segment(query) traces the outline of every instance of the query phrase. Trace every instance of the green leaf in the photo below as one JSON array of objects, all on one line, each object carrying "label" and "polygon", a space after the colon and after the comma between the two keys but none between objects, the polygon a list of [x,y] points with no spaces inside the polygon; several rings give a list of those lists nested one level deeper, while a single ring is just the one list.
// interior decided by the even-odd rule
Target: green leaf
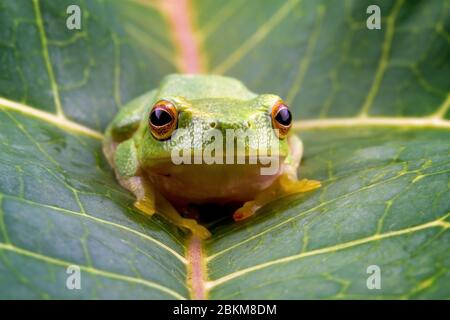
[{"label": "green leaf", "polygon": [[[213,72],[228,74],[241,79],[251,88],[263,92],[277,92],[298,110],[296,114],[302,118],[352,117],[361,115],[378,116],[427,116],[439,111],[449,119],[450,112],[441,108],[448,96],[450,81],[448,76],[450,72],[449,23],[449,1],[303,1],[299,0],[275,1],[262,7],[258,1],[229,1],[226,5],[216,2],[216,8],[212,8],[209,0],[196,0],[195,5],[198,11],[199,35],[206,53],[206,62]],[[381,30],[368,30],[366,26],[366,8],[374,3],[380,6],[382,19]]]},{"label": "green leaf", "polygon": [[[212,232],[218,235],[207,246],[209,277],[213,279],[212,298],[369,298],[373,297],[396,298],[439,298],[448,297],[449,271],[449,243],[450,239],[449,180],[450,175],[449,146],[450,132],[446,130],[364,129],[338,129],[304,134],[307,151],[302,169],[302,175],[323,180],[323,188],[311,195],[298,195],[279,200],[262,209],[255,219],[239,226],[219,226]],[[382,276],[382,290],[368,290],[366,286],[367,268],[371,265],[380,266]]]},{"label": "green leaf", "polygon": [[[16,2],[8,0],[1,3],[0,22],[2,90],[2,96],[70,119],[98,130],[102,130],[122,105],[143,92],[158,85],[161,75],[175,71],[174,46],[167,37],[168,27],[160,12],[153,7],[140,5],[130,1],[49,1],[31,0]],[[81,30],[67,30],[66,25],[66,8],[77,2],[81,9]]]},{"label": "green leaf", "polygon": [[[132,208],[132,197],[118,186],[102,155],[99,141],[76,133],[69,132],[64,128],[20,112],[1,110],[0,117],[2,127],[0,135],[1,152],[0,157],[0,199],[1,205],[0,218],[1,224],[0,297],[7,298],[179,298],[187,296],[185,277],[184,241],[179,232],[159,219],[146,219]],[[80,265],[82,274],[82,290],[67,290],[66,285],[66,268],[70,265]]]},{"label": "green leaf", "polygon": [[[155,2],[127,1],[4,1],[0,6],[0,298],[134,298],[169,299],[210,298],[218,299],[383,298],[450,298],[450,77],[450,1],[261,1],[232,0],[228,1],[192,0],[176,9]],[[157,86],[160,78],[169,73],[195,69],[196,62],[205,72],[229,75],[244,81],[255,92],[274,92],[286,98],[296,117],[295,127],[306,145],[299,176],[323,181],[323,187],[314,192],[284,197],[260,209],[257,216],[245,222],[218,221],[211,225],[213,237],[203,243],[190,238],[158,216],[146,218],[133,208],[133,196],[119,186],[101,151],[101,132],[120,107],[136,96]],[[66,29],[66,7],[77,3],[82,11],[82,31]],[[367,7],[372,4],[381,6],[382,30],[366,29]],[[66,286],[68,265],[81,267],[81,290],[69,290]],[[381,270],[381,289],[369,290],[366,283],[372,264]],[[189,8],[192,25],[181,24]],[[180,37],[180,24],[190,37]]]}]

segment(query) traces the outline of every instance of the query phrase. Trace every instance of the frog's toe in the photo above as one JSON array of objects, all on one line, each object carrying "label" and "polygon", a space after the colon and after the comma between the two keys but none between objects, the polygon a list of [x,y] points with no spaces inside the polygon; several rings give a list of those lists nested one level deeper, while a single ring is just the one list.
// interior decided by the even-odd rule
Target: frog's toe
[{"label": "frog's toe", "polygon": [[249,202],[245,202],[243,206],[238,209],[234,212],[233,217],[234,221],[241,221],[246,219],[250,217],[255,214],[255,212],[259,209],[260,205],[258,205],[256,201],[247,201]]},{"label": "frog's toe", "polygon": [[192,233],[200,238],[200,239],[205,240],[211,237],[211,233],[205,227],[198,225],[197,226],[194,231],[193,229],[192,232]]},{"label": "frog's toe", "polygon": [[191,230],[192,234],[198,237],[203,240],[207,239],[211,237],[211,234],[206,227],[199,225],[196,220],[192,219],[183,219],[182,223],[181,221],[181,226],[185,228]]},{"label": "frog's toe", "polygon": [[154,205],[154,203],[149,201],[146,201],[145,196],[144,198],[134,203],[134,207],[149,216],[152,216],[156,211]]},{"label": "frog's toe", "polygon": [[303,179],[299,181],[296,181],[288,179],[283,179],[281,182],[282,187],[286,193],[290,194],[293,193],[297,193],[310,191],[319,188],[321,185],[320,181],[313,180]]}]

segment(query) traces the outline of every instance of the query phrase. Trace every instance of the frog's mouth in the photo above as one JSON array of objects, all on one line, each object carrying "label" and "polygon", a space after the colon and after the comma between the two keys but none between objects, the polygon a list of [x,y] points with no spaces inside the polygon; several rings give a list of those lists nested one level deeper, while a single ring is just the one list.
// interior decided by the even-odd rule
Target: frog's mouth
[{"label": "frog's mouth", "polygon": [[221,154],[206,156],[203,154],[195,154],[195,152],[186,156],[176,156],[160,158],[147,158],[144,167],[151,169],[160,167],[181,166],[193,165],[197,166],[224,165],[222,166],[231,165],[255,166],[264,167],[269,166],[274,163],[283,164],[286,158],[286,155],[275,154],[271,155],[245,154],[229,155],[231,154]]},{"label": "frog's mouth", "polygon": [[170,158],[160,159],[153,161],[148,165],[143,166],[144,171],[151,176],[158,176],[168,178],[177,181],[184,181],[188,186],[188,182],[201,181],[207,185],[209,180],[219,184],[223,183],[231,185],[245,181],[249,183],[252,181],[257,184],[263,183],[280,174],[283,170],[284,162],[287,157],[281,156],[274,156],[258,157],[249,155],[241,157],[237,156],[227,159],[226,155],[217,155],[216,159],[195,158],[194,156],[186,163],[175,161]]}]

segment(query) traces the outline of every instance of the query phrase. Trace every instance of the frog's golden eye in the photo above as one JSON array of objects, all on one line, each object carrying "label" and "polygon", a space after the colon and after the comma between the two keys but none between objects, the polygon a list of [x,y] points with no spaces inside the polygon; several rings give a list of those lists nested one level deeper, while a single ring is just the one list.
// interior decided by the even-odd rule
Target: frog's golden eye
[{"label": "frog's golden eye", "polygon": [[275,132],[278,132],[278,137],[281,139],[285,138],[292,124],[292,116],[290,111],[289,111],[288,107],[284,102],[280,100],[272,108],[271,114],[273,129],[279,129]]},{"label": "frog's golden eye", "polygon": [[169,138],[177,127],[178,113],[176,108],[172,102],[165,100],[159,100],[153,107],[150,113],[149,120],[149,124],[150,130],[154,138],[158,140],[165,140]]}]

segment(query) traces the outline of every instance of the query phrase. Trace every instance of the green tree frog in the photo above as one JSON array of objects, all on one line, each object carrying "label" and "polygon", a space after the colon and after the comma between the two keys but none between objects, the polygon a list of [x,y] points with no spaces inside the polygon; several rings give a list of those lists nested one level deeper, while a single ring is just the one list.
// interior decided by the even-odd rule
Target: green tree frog
[{"label": "green tree frog", "polygon": [[[279,96],[271,94],[258,95],[250,91],[239,81],[232,78],[214,75],[185,75],[173,74],[165,77],[158,88],[135,99],[121,109],[106,130],[103,146],[104,154],[113,168],[120,184],[133,193],[136,198],[135,207],[150,217],[157,212],[176,225],[203,239],[211,236],[207,229],[185,213],[197,205],[239,203],[240,207],[232,214],[235,221],[243,220],[253,215],[260,207],[284,195],[309,191],[320,187],[320,182],[306,179],[298,180],[297,173],[303,150],[302,142],[297,136],[289,133],[293,118],[288,107]],[[242,154],[245,164],[221,161],[214,163],[179,163],[173,160],[173,151],[181,146],[194,156],[202,154],[208,146],[207,141],[175,138],[175,132],[182,130],[189,136],[201,135],[212,131],[222,133],[226,138],[226,132],[232,130],[243,133],[252,130],[258,133],[256,139],[250,139]],[[262,163],[245,161],[262,150],[260,142],[268,138],[277,139],[278,149],[270,155],[278,158],[280,166],[271,174],[261,174]],[[235,151],[236,146],[224,138],[222,150],[213,152],[215,159],[222,159],[228,151]]]}]

